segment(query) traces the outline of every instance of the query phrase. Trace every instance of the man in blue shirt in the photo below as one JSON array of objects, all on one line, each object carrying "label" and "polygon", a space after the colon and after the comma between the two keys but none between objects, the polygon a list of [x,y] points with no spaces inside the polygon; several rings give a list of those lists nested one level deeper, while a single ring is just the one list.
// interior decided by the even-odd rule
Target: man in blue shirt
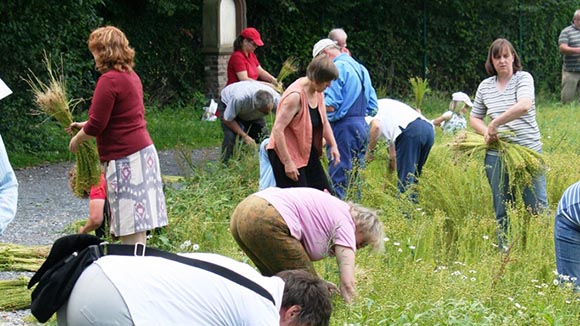
[{"label": "man in blue shirt", "polygon": [[[10,164],[4,144],[1,135],[0,137],[0,234],[1,236],[7,225],[12,221],[16,213],[18,192],[18,185],[15,174]],[[4,82],[0,78],[0,100],[13,93]]]},{"label": "man in blue shirt", "polygon": [[339,76],[325,91],[325,101],[328,118],[331,124],[341,157],[340,163],[336,166],[329,165],[328,170],[337,195],[341,200],[346,197],[348,188],[352,187],[356,199],[360,199],[360,188],[358,178],[358,171],[365,167],[364,157],[369,139],[369,130],[364,116],[374,116],[378,110],[376,92],[372,85],[369,73],[366,68],[347,54],[341,52],[340,47],[333,41],[329,39],[322,39],[313,46],[313,56],[326,55],[333,60],[339,72]]},{"label": "man in blue shirt", "polygon": [[2,234],[7,225],[11,222],[15,215],[17,206],[18,186],[17,180],[14,172],[9,162],[6,150],[1,135],[0,138],[0,235]]}]

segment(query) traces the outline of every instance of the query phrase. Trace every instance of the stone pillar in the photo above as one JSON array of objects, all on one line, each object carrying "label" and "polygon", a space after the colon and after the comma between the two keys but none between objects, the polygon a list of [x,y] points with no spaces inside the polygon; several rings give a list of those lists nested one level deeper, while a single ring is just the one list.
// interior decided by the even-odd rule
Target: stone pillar
[{"label": "stone pillar", "polygon": [[218,99],[221,90],[227,81],[227,64],[230,56],[233,51],[233,43],[235,39],[246,25],[246,7],[245,0],[203,0],[203,47],[202,52],[204,55],[204,70],[206,89],[206,94],[209,98]]}]

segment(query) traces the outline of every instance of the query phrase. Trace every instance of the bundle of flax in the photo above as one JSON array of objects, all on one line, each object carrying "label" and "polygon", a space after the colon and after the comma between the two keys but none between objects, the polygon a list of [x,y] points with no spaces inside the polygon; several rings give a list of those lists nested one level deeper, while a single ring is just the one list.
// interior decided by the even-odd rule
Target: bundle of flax
[{"label": "bundle of flax", "polygon": [[3,293],[0,296],[0,309],[3,310],[8,311],[25,309],[30,307],[31,299],[31,292],[27,288],[29,280],[28,278],[21,277],[13,280],[0,280],[0,293]]},{"label": "bundle of flax", "polygon": [[[41,112],[57,120],[63,128],[67,128],[73,122],[70,108],[77,104],[78,100],[70,102],[67,98],[65,81],[63,75],[62,62],[60,69],[54,70],[50,58],[45,55],[44,62],[49,78],[48,84],[41,81],[32,71],[25,80],[30,86],[33,92],[36,105],[39,107]],[[94,141],[87,141],[80,144],[76,157],[77,175],[73,191],[76,196],[81,197],[90,192],[90,187],[99,184],[101,171],[98,154]]]},{"label": "bundle of flax", "polygon": [[526,147],[514,144],[501,139],[509,134],[500,134],[499,140],[489,145],[485,143],[484,137],[476,133],[467,131],[460,131],[448,146],[457,154],[465,156],[470,156],[484,153],[488,149],[497,150],[503,166],[508,176],[510,186],[519,192],[525,187],[530,186],[535,178],[543,172],[545,167],[543,156],[539,153]]},{"label": "bundle of flax", "polygon": [[47,257],[50,250],[50,246],[25,246],[7,243],[0,243],[0,271],[28,271],[32,272],[37,271]]},{"label": "bundle of flax", "polygon": [[298,70],[298,67],[296,63],[296,58],[292,57],[289,57],[289,58],[285,60],[276,79],[279,83],[277,87],[276,86],[276,91],[280,93],[283,93],[284,89],[282,85],[282,81],[286,79],[286,78],[294,73]]}]

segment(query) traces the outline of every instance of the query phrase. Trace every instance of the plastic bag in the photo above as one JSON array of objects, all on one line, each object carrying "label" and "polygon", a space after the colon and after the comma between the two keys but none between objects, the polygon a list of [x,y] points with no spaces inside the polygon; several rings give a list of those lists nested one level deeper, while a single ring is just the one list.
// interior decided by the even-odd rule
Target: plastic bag
[{"label": "plastic bag", "polygon": [[217,118],[216,114],[217,108],[217,102],[213,101],[215,100],[211,98],[209,106],[205,107],[204,108],[204,112],[202,118],[203,121],[215,121]]}]

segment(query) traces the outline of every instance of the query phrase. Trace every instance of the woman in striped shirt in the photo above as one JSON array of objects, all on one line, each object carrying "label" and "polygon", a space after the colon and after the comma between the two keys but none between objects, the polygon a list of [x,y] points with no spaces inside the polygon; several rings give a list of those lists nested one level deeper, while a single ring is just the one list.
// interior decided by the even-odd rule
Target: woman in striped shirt
[{"label": "woman in striped shirt", "polygon": [[[533,77],[527,72],[523,71],[520,60],[513,46],[508,40],[499,38],[495,40],[490,47],[485,65],[487,73],[491,76],[480,83],[476,95],[470,118],[470,123],[477,133],[484,135],[486,143],[490,144],[497,141],[500,133],[509,132],[509,136],[502,135],[502,140],[517,144],[541,152],[542,146],[540,133],[536,118],[534,87]],[[485,159],[485,169],[492,193],[495,217],[499,225],[498,237],[500,249],[506,247],[505,235],[508,225],[506,205],[515,201],[514,195],[509,187],[509,181],[498,152],[493,150],[488,150]],[[532,184],[523,191],[523,199],[526,206],[535,214],[547,206],[546,184],[545,175],[541,175],[533,180]],[[486,126],[484,119],[488,115],[490,122]]]}]

